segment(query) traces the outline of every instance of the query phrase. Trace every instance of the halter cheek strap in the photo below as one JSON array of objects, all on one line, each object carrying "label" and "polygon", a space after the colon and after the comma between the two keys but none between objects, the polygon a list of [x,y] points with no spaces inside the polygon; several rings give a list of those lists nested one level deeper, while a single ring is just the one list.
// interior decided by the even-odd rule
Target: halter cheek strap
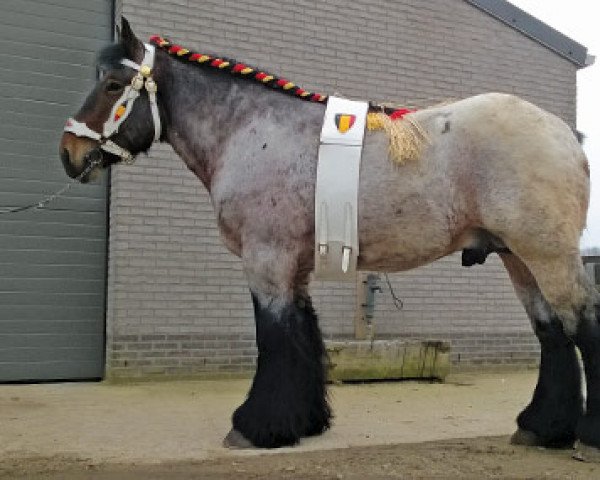
[{"label": "halter cheek strap", "polygon": [[144,44],[145,48],[144,58],[140,66],[129,59],[122,59],[121,64],[139,72],[132,78],[131,84],[126,86],[122,94],[115,103],[102,129],[102,133],[98,133],[87,126],[84,122],[80,122],[72,118],[68,119],[64,131],[71,133],[79,137],[86,137],[98,141],[101,149],[120,157],[124,163],[130,164],[134,162],[134,156],[127,150],[119,146],[109,138],[117,133],[120,126],[127,119],[131,112],[135,101],[140,95],[141,88],[145,88],[148,95],[154,128],[154,143],[160,139],[161,125],[158,107],[156,99],[157,86],[152,77],[152,70],[154,66],[155,50],[154,45]]}]

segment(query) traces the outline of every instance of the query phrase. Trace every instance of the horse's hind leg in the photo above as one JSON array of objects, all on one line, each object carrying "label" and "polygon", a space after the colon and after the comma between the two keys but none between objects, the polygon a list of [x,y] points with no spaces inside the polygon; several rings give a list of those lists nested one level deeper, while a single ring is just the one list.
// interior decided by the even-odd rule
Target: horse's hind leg
[{"label": "horse's hind leg", "polygon": [[301,437],[319,434],[329,427],[330,411],[326,396],[325,380],[326,374],[325,367],[326,353],[315,313],[307,292],[307,282],[309,271],[301,272],[297,269],[301,259],[289,249],[263,246],[244,252],[244,264],[252,296],[256,326],[256,339],[258,350],[257,370],[247,399],[235,412],[232,419],[233,428],[225,440],[225,445],[232,447],[255,447],[271,448],[296,444]]},{"label": "horse's hind leg", "polygon": [[541,347],[541,360],[538,381],[531,402],[517,417],[518,430],[511,439],[512,443],[553,447],[571,447],[576,439],[577,424],[583,413],[583,401],[581,387],[581,373],[574,343],[564,333],[561,321],[542,295],[537,283],[524,263],[513,254],[503,253],[500,256],[506,267],[517,294],[525,308]]},{"label": "horse's hind leg", "polygon": [[546,299],[558,316],[568,337],[572,339],[580,351],[584,365],[587,393],[585,414],[579,420],[576,432],[577,437],[582,444],[600,449],[600,295],[586,274],[578,252],[554,257],[533,257],[525,260]]}]

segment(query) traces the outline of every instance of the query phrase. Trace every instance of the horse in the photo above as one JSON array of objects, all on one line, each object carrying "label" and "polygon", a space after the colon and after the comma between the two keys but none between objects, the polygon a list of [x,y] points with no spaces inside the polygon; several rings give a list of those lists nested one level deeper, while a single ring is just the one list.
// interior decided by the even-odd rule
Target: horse
[{"label": "horse", "polygon": [[[69,120],[60,140],[59,154],[68,175],[85,182],[110,165],[130,161],[157,141],[169,143],[209,192],[223,244],[242,261],[254,309],[258,355],[256,371],[248,395],[232,415],[232,428],[223,441],[231,448],[270,448],[294,445],[304,437],[321,434],[330,427],[332,415],[326,388],[326,350],[307,288],[315,262],[315,191],[319,141],[327,97],[307,92],[291,83],[234,61],[192,52],[157,36],[150,45],[141,42],[123,18],[119,41],[98,54],[99,80],[74,118]],[[583,268],[578,247],[589,203],[589,164],[575,134],[560,118],[510,94],[488,93],[407,113],[400,121],[419,126],[423,142],[416,154],[399,163],[390,150],[393,134],[385,129],[371,129],[365,134],[360,171],[358,207],[359,270],[397,272],[418,267],[462,249],[464,264],[481,263],[491,253],[499,254],[542,347],[539,375],[532,400],[518,416],[512,443],[570,449],[577,442],[592,451],[600,447],[600,297]],[[584,399],[577,348],[581,354],[588,394]]]}]

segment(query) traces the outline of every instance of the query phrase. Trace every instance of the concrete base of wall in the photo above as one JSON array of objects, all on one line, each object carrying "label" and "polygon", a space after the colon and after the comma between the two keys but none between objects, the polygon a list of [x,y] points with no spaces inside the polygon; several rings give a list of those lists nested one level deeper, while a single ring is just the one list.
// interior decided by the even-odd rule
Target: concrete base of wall
[{"label": "concrete base of wall", "polygon": [[451,368],[450,355],[450,343],[442,341],[412,341],[390,340],[379,340],[375,341],[327,341],[326,345],[330,358],[329,380],[333,382],[400,379],[416,379],[423,378],[444,380]]}]

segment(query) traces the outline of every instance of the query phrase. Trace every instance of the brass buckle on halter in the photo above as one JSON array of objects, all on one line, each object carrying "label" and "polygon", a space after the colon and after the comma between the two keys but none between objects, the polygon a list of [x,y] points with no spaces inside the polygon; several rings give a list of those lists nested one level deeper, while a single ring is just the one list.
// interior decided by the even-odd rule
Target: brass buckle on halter
[{"label": "brass buckle on halter", "polygon": [[138,91],[142,89],[144,85],[144,78],[141,73],[138,72],[132,79],[131,82],[131,86],[133,89]]},{"label": "brass buckle on halter", "polygon": [[141,65],[139,71],[142,76],[147,78],[151,76],[152,70],[150,66],[146,65]]}]

